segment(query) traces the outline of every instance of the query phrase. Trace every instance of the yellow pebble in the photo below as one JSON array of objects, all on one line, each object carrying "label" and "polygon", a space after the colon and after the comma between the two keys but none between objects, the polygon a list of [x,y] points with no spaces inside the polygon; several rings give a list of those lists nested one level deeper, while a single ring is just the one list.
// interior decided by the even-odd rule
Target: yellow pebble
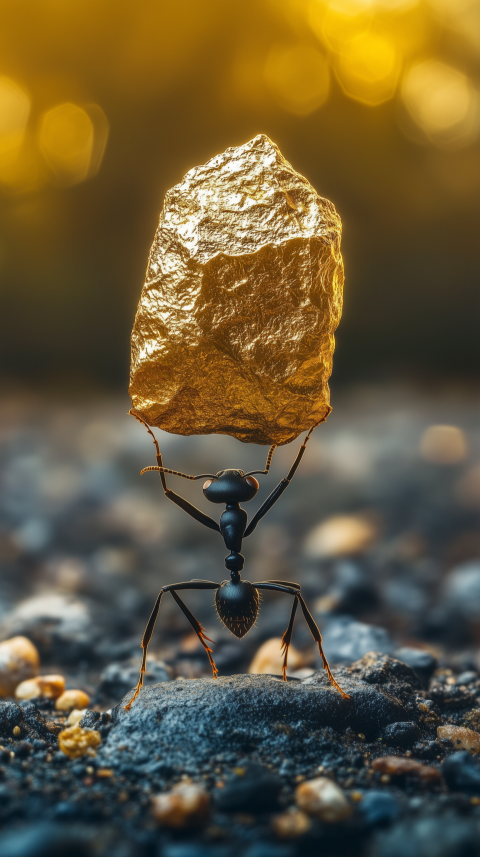
[{"label": "yellow pebble", "polygon": [[89,751],[93,751],[100,745],[101,741],[100,733],[96,730],[84,729],[77,725],[63,730],[58,734],[58,741],[60,749],[70,758],[79,758],[85,754],[92,755]]},{"label": "yellow pebble", "polygon": [[55,705],[55,709],[62,711],[70,711],[74,709],[86,709],[90,702],[90,698],[83,690],[65,690],[57,699]]},{"label": "yellow pebble", "polygon": [[44,698],[55,699],[63,694],[65,687],[65,680],[63,676],[59,675],[46,675],[41,676],[21,682],[15,689],[15,697],[18,699],[25,699]]},{"label": "yellow pebble", "polygon": [[437,729],[437,739],[442,740],[448,739],[453,742],[455,750],[467,750],[474,754],[480,753],[480,735],[479,733],[465,727],[447,726],[439,726]]},{"label": "yellow pebble", "polygon": [[[260,646],[251,663],[248,671],[253,674],[266,674],[281,675],[283,663],[282,642],[282,638],[271,638]],[[296,670],[301,668],[306,664],[303,655],[296,649],[290,645],[288,656],[288,670]]]},{"label": "yellow pebble", "polygon": [[175,829],[196,828],[206,825],[210,814],[210,796],[201,786],[191,783],[183,782],[174,787],[172,791],[157,795],[152,800],[152,814],[154,818],[160,825]]},{"label": "yellow pebble", "polygon": [[282,838],[293,838],[304,835],[311,827],[311,820],[303,811],[293,808],[288,811],[276,816],[272,820],[272,828],[277,837]]},{"label": "yellow pebble", "polygon": [[13,728],[13,736],[16,738],[20,737],[21,733],[21,730],[19,726],[18,725]]},{"label": "yellow pebble", "polygon": [[40,663],[40,659],[38,651],[31,641],[22,635],[0,642],[0,697],[12,696],[18,684],[37,675]]}]

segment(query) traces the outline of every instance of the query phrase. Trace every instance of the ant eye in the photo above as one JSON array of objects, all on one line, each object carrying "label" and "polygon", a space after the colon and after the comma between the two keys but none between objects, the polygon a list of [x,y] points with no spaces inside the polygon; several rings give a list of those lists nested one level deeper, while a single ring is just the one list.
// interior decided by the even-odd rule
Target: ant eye
[{"label": "ant eye", "polygon": [[248,476],[247,478],[246,476],[246,482],[252,487],[253,487],[258,490],[259,486],[259,482],[253,477],[252,476]]},{"label": "ant eye", "polygon": [[209,489],[207,488],[212,484],[213,480],[211,479],[207,479],[209,480],[206,480],[203,486],[203,490]]}]

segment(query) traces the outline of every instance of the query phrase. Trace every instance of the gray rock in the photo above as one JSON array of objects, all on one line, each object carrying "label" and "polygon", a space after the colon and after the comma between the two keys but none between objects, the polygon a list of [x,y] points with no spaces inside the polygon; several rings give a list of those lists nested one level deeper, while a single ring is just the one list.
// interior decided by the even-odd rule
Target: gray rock
[{"label": "gray rock", "polygon": [[444,761],[442,768],[442,772],[449,789],[453,791],[461,791],[476,795],[480,795],[480,766],[477,760],[471,756],[468,751],[454,753]]},{"label": "gray rock", "polygon": [[449,611],[468,620],[478,621],[480,614],[480,562],[476,560],[461,564],[452,569],[445,580],[444,589],[444,603]]},{"label": "gray rock", "polygon": [[[100,677],[100,683],[97,693],[99,701],[117,701],[125,696],[131,688],[135,686],[138,680],[141,662],[141,658],[133,658],[123,661],[109,664],[103,671]],[[170,674],[165,664],[150,656],[147,666],[147,671],[144,676],[144,684],[147,685],[170,681]]]},{"label": "gray rock", "polygon": [[367,827],[380,827],[388,825],[397,820],[401,813],[401,808],[397,799],[386,791],[372,790],[365,794],[359,806],[359,810],[360,814]]},{"label": "gray rock", "polygon": [[412,721],[400,722],[387,725],[382,731],[382,738],[385,744],[392,746],[406,748],[411,748],[415,742],[419,740],[421,736],[421,731],[418,725]]},{"label": "gray rock", "polygon": [[396,824],[384,833],[379,833],[373,848],[373,857],[461,857],[476,857],[479,853],[479,837],[480,829],[478,823],[450,815],[446,817],[425,816],[417,820],[408,820]]},{"label": "gray rock", "polygon": [[215,796],[215,805],[220,812],[245,812],[254,814],[271,811],[278,807],[278,798],[282,785],[282,781],[279,776],[271,772],[264,766],[254,762],[248,762],[244,765],[240,764],[236,770],[228,779],[223,788],[217,790]]},{"label": "gray rock", "polygon": [[407,647],[403,647],[395,651],[395,657],[415,670],[422,682],[426,686],[437,665],[437,659],[431,653],[424,650]]},{"label": "gray rock", "polygon": [[327,625],[323,627],[321,622],[324,650],[330,664],[351,663],[361,658],[370,651],[375,651],[391,655],[395,647],[387,630],[377,626],[365,624],[347,616],[329,617]]},{"label": "gray rock", "polygon": [[[384,690],[362,677],[362,672],[368,676],[368,668],[360,662],[356,673],[347,669],[336,670],[336,678],[351,698],[345,700],[330,684],[324,670],[304,680],[284,682],[275,677],[266,675],[243,675],[214,679],[179,680],[145,687],[128,712],[123,708],[131,696],[131,690],[112,712],[112,727],[98,754],[102,764],[135,766],[150,765],[157,759],[163,765],[184,766],[185,772],[197,770],[200,763],[210,764],[214,754],[225,753],[268,759],[275,755],[300,753],[304,759],[321,760],[323,733],[328,726],[340,731],[348,727],[375,738],[386,724],[411,719],[404,704],[391,693],[394,683]],[[88,713],[81,724],[93,726],[94,713]],[[410,674],[415,684],[416,678],[407,666],[394,662]],[[402,681],[397,681],[399,691],[405,690]],[[382,661],[377,671],[382,680]]]}]

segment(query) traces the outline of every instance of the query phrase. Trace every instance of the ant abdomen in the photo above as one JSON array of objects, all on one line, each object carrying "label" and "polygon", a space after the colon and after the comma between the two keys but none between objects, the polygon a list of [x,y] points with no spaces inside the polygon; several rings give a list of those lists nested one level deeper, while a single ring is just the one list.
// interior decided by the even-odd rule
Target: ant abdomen
[{"label": "ant abdomen", "polygon": [[242,580],[236,582],[229,580],[223,582],[215,594],[215,604],[219,618],[237,639],[244,637],[255,623],[259,607],[259,595],[257,590],[250,582]]}]

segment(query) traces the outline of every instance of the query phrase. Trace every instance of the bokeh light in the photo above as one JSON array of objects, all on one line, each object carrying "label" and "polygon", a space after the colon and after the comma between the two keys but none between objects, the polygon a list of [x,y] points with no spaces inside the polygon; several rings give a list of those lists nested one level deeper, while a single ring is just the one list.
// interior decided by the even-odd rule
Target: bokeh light
[{"label": "bokeh light", "polygon": [[320,40],[332,51],[341,51],[354,38],[364,32],[368,32],[372,18],[371,3],[360,0],[333,0],[327,4],[319,0],[310,0],[307,10],[307,19],[311,28]]},{"label": "bokeh light", "polygon": [[23,88],[10,78],[4,76],[0,78],[0,183],[12,190],[27,188],[32,184],[35,171],[34,157],[29,147],[25,145],[25,134],[31,107],[30,97]]},{"label": "bokeh light", "polygon": [[298,44],[288,47],[279,44],[271,49],[265,64],[265,79],[279,105],[291,113],[298,116],[304,116],[313,112],[325,103],[329,95],[330,83],[330,74],[327,62],[323,55],[317,50],[309,45]]},{"label": "bokeh light", "polygon": [[46,111],[41,120],[38,139],[41,152],[54,177],[61,185],[70,186],[83,181],[98,171],[105,148],[108,132],[108,123],[99,105],[92,105],[89,111],[73,103],[67,102],[56,106]]},{"label": "bokeh light", "polygon": [[474,141],[478,134],[479,126],[479,95],[470,79],[462,72],[438,60],[430,59],[413,65],[407,72],[402,82],[402,98],[411,117],[427,138],[440,147],[448,149],[461,148]]},{"label": "bokeh light", "polygon": [[395,92],[400,70],[400,59],[395,45],[388,39],[375,33],[365,32],[352,39],[346,48],[339,54],[336,69],[338,79],[345,93],[350,97],[370,106],[376,106],[393,97]]}]

